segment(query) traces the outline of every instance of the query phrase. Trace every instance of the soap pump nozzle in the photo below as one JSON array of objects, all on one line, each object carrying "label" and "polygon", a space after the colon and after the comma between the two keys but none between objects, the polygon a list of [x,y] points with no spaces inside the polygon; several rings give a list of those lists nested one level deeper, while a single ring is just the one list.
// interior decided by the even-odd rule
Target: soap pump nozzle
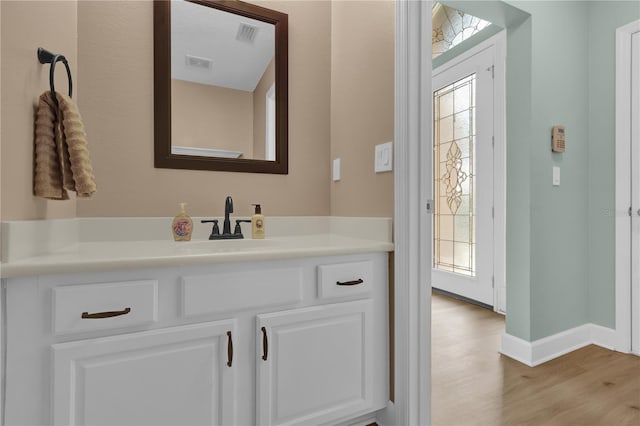
[{"label": "soap pump nozzle", "polygon": [[264,228],[264,216],[262,215],[261,206],[260,204],[252,204],[255,208],[255,212],[251,219],[252,227],[252,239],[264,239],[265,235]]}]

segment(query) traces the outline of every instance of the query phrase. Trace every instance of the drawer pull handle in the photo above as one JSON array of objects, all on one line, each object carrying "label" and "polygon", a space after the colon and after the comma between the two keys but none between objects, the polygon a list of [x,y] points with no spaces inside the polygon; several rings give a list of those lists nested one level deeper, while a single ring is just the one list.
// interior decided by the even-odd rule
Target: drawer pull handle
[{"label": "drawer pull handle", "polygon": [[263,353],[262,358],[265,362],[266,361],[268,357],[268,340],[266,328],[263,326],[261,328],[263,335]]},{"label": "drawer pull handle", "polygon": [[350,286],[362,284],[364,282],[363,279],[356,279],[358,280],[342,282],[338,281],[337,280],[336,285],[343,286]]},{"label": "drawer pull handle", "polygon": [[121,311],[112,311],[93,313],[83,312],[81,316],[82,319],[98,319],[109,318],[128,314],[132,309],[128,307]]},{"label": "drawer pull handle", "polygon": [[228,359],[227,366],[230,367],[232,366],[233,356],[233,346],[232,335],[231,331],[227,331],[228,341]]}]

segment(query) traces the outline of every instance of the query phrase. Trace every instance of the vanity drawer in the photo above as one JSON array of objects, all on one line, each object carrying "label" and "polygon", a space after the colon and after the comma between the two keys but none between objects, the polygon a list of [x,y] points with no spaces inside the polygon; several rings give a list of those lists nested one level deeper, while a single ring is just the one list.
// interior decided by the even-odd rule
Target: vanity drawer
[{"label": "vanity drawer", "polygon": [[299,266],[290,268],[271,269],[190,276],[183,276],[182,281],[183,302],[182,311],[184,316],[190,316],[239,311],[256,308],[294,305],[302,302],[302,270]]},{"label": "vanity drawer", "polygon": [[360,296],[365,297],[370,295],[371,291],[373,275],[373,266],[371,261],[361,261],[335,264],[319,265],[317,269],[318,274],[317,289],[319,299],[330,299],[348,296]]},{"label": "vanity drawer", "polygon": [[157,321],[157,281],[153,280],[116,282],[107,283],[72,285],[53,288],[53,311],[54,333],[59,334],[128,327]]}]

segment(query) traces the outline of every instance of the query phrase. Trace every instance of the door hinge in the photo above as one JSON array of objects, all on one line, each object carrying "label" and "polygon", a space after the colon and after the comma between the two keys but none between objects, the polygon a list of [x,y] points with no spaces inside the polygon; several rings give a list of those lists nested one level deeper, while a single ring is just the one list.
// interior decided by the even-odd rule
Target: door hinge
[{"label": "door hinge", "polygon": [[631,218],[632,214],[632,209],[631,205],[628,209],[628,214]]},{"label": "door hinge", "polygon": [[492,288],[495,288],[495,276],[492,276]]},{"label": "door hinge", "polygon": [[495,77],[495,65],[493,65],[488,68],[487,67],[487,71],[491,71],[491,74],[493,80]]},{"label": "door hinge", "polygon": [[434,201],[432,200],[427,200],[426,205],[426,209],[427,213],[432,214],[433,214],[434,206]]},{"label": "door hinge", "polygon": [[492,148],[495,148],[495,136],[492,136]]},{"label": "door hinge", "polygon": [[495,216],[495,208],[496,207],[492,206],[492,217],[494,220]]}]

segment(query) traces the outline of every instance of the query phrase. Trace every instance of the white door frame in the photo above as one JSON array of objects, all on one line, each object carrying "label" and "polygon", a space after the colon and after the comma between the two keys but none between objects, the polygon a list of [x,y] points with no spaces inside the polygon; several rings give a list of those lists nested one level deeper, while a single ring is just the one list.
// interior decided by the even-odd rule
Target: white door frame
[{"label": "white door frame", "polygon": [[493,259],[494,290],[493,301],[494,312],[506,313],[506,49],[507,37],[506,30],[503,30],[448,61],[434,70],[433,75],[439,74],[469,59],[475,55],[487,49],[493,49],[494,57],[494,87],[493,91],[494,105],[493,115],[494,119],[493,185],[494,207],[493,248],[494,252]]},{"label": "white door frame", "polygon": [[631,205],[631,166],[629,156],[631,149],[631,127],[632,123],[631,96],[631,44],[632,34],[640,31],[640,19],[621,27],[616,30],[616,91],[615,102],[616,112],[615,143],[616,149],[615,232],[615,296],[616,316],[615,320],[616,350],[627,353],[631,351],[631,319],[632,309],[637,312],[639,308],[637,300],[633,300],[634,307],[631,303],[631,260],[628,255],[631,245],[631,226],[629,214],[629,209]]},{"label": "white door frame", "polygon": [[430,121],[432,105],[431,80],[431,14],[432,2],[428,0],[414,1],[396,1],[395,92],[394,171],[395,307],[395,403],[382,423],[393,425],[426,425],[430,424],[431,402],[430,394],[431,364],[431,299],[430,264],[426,260],[431,258],[431,227],[427,217],[426,204],[432,193],[431,180],[431,142],[432,126]]}]

